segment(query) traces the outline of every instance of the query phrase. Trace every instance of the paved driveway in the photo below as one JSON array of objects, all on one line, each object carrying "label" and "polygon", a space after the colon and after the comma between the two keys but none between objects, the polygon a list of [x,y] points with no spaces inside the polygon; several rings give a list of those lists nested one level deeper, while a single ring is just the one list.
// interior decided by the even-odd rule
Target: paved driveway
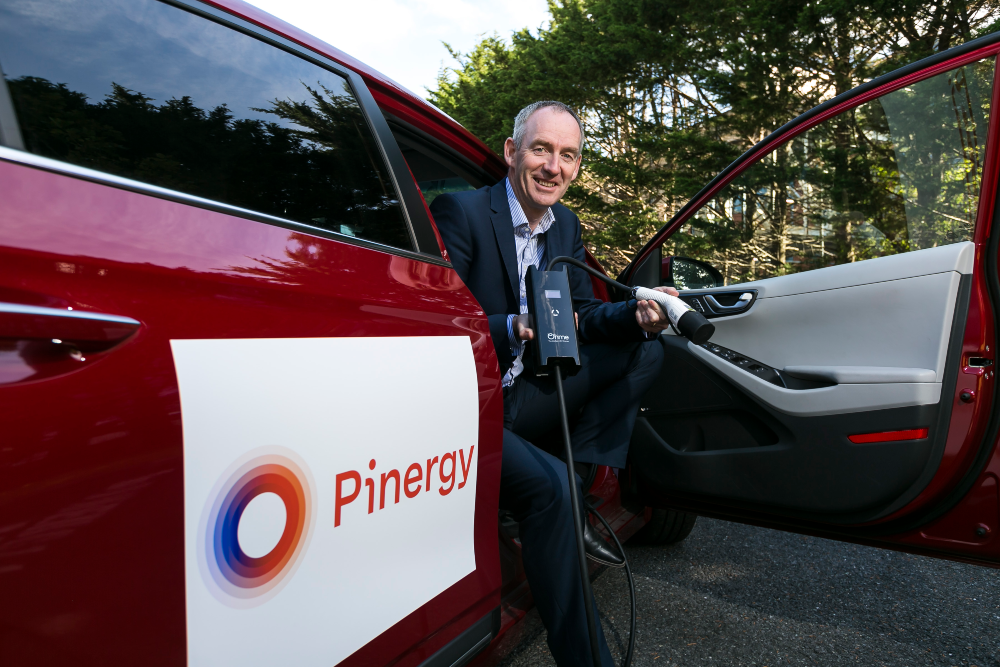
[{"label": "paved driveway", "polygon": [[[638,627],[634,666],[745,665],[926,665],[1000,667],[1000,571],[701,518],[687,540],[672,548],[627,547],[638,587]],[[597,599],[619,666],[621,657],[614,645],[625,646],[628,629],[628,599],[625,575],[621,570],[606,570],[594,581]],[[536,616],[537,632],[504,662],[504,667],[554,665]]]}]

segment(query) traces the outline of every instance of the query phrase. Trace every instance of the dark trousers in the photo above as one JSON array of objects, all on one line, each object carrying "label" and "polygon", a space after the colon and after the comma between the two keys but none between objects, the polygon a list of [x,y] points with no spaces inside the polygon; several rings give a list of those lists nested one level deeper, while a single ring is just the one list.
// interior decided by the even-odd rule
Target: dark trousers
[{"label": "dark trousers", "polygon": [[[566,467],[564,462],[529,443],[530,439],[547,433],[560,423],[554,379],[520,376],[505,394],[505,423],[499,506],[510,511],[519,524],[523,564],[540,616],[548,632],[548,643],[553,656],[559,666],[591,665],[591,660]],[[572,433],[574,456],[586,462],[623,467],[640,400],[659,374],[664,351],[658,342],[586,345],[581,347],[582,371],[564,383],[568,411],[584,410]],[[598,628],[603,667],[613,667],[613,661],[602,631]]]},{"label": "dark trousers", "polygon": [[[578,462],[606,465],[618,468],[625,468],[628,448],[640,401],[658,376],[662,365],[663,347],[656,340],[639,343],[612,344],[598,343],[580,346],[581,369],[577,375],[564,379],[564,390],[568,413],[572,415],[583,409],[571,433],[574,457]],[[559,428],[559,410],[554,378],[539,377],[527,372],[518,377],[505,394],[505,426],[530,442]]]}]

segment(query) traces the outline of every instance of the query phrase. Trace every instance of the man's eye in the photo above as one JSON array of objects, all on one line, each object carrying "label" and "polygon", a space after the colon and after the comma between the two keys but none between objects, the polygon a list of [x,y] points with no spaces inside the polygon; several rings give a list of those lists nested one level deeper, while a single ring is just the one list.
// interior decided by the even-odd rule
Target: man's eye
[{"label": "man's eye", "polygon": [[534,148],[532,152],[536,155],[544,155],[547,151],[543,148],[537,147],[535,148]]}]

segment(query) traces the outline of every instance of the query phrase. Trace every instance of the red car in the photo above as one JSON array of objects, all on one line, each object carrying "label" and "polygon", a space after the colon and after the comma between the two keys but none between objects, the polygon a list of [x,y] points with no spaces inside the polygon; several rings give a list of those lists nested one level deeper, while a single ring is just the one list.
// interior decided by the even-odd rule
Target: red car
[{"label": "red car", "polygon": [[[501,160],[454,121],[369,68],[305,33],[236,0],[73,0],[57,4],[0,3],[0,398],[5,426],[0,448],[0,660],[4,665],[175,664],[457,665],[495,660],[513,643],[531,598],[520,567],[517,527],[498,507],[502,404],[498,369],[484,314],[451,267],[425,203],[440,193],[492,185],[507,171]],[[874,80],[792,121],[726,169],[652,240],[622,276],[633,285],[672,284],[717,326],[714,340],[702,348],[666,335],[663,379],[643,402],[627,470],[587,469],[590,499],[621,535],[662,544],[685,538],[696,513],[986,565],[1000,565],[997,426],[994,397],[999,231],[992,231],[1000,134],[988,128],[996,102],[997,33]],[[679,229],[698,238],[721,228],[745,233],[722,268],[661,251]],[[782,275],[757,272],[753,258],[767,255]]]}]

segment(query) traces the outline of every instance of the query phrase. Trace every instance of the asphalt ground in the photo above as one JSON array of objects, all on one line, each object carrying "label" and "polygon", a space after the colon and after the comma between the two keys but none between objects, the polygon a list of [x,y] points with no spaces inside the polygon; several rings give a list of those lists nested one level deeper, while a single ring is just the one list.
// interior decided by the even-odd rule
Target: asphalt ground
[{"label": "asphalt ground", "polygon": [[[744,665],[748,666],[813,665],[959,666],[1000,667],[1000,571],[704,518],[699,519],[688,539],[672,547],[625,547],[636,579],[638,604],[636,645],[633,666]],[[628,636],[628,590],[624,570],[603,570],[594,579],[595,596],[616,663],[620,666]],[[537,614],[529,614],[527,639],[501,663],[505,667],[554,665]]]}]

